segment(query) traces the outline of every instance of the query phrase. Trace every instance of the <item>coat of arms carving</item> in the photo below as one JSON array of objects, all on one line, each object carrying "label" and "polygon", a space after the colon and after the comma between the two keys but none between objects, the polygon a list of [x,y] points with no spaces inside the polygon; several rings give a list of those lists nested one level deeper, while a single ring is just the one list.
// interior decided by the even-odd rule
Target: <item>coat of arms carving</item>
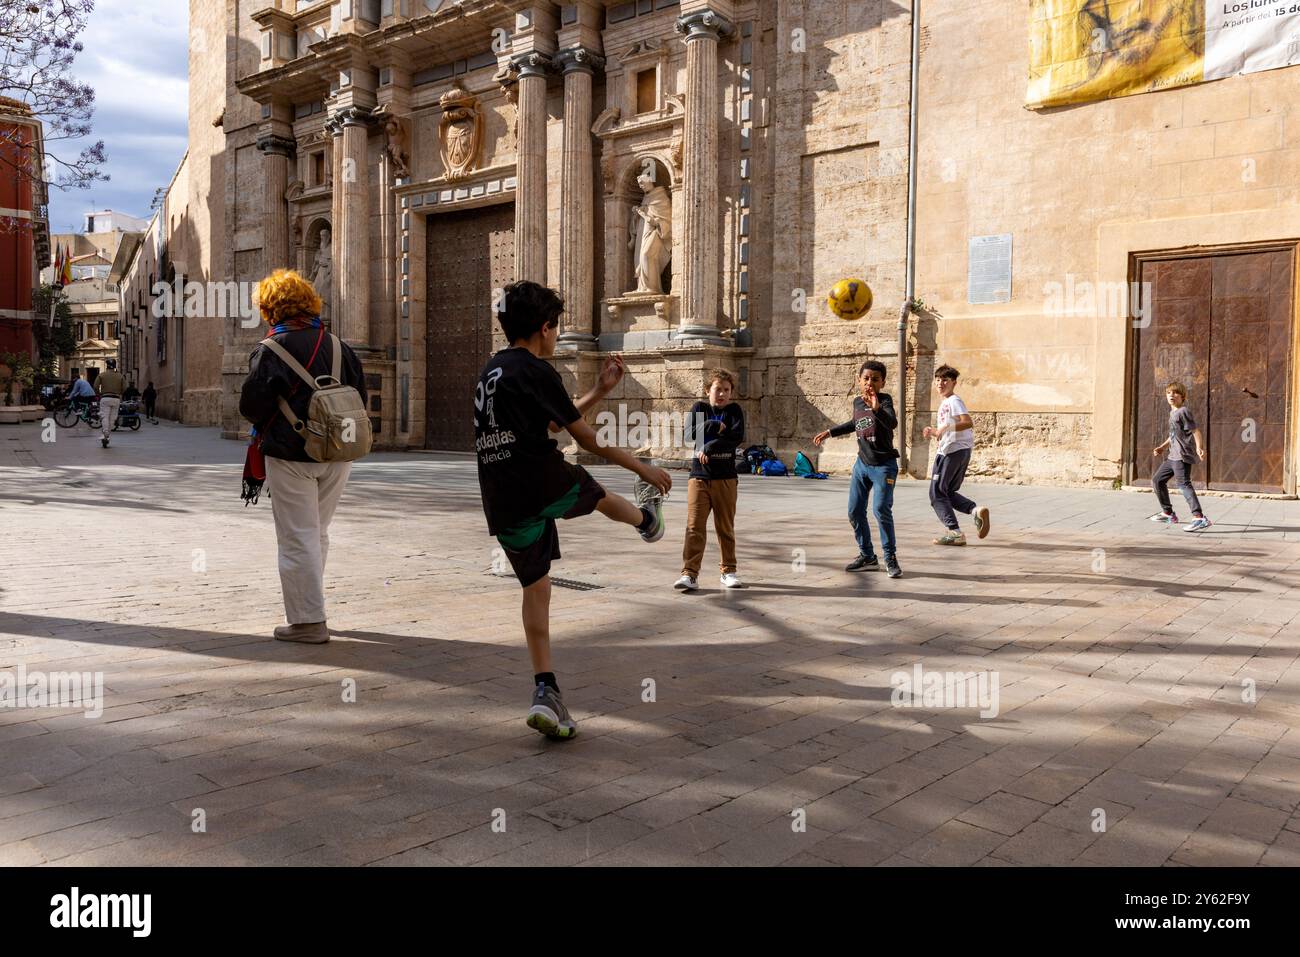
[{"label": "coat of arms carving", "polygon": [[463,178],[477,168],[482,137],[483,120],[478,98],[467,91],[457,80],[450,89],[440,97],[439,104],[444,112],[439,124],[440,150],[445,170],[444,179],[451,180]]}]

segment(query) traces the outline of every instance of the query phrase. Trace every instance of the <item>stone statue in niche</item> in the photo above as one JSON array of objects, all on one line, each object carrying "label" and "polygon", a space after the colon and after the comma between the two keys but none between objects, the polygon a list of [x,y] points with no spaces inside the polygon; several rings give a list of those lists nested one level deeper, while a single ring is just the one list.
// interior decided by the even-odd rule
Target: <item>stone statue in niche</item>
[{"label": "stone statue in niche", "polygon": [[479,108],[479,99],[467,91],[458,81],[454,81],[452,87],[440,97],[439,104],[444,112],[439,122],[440,148],[445,171],[444,180],[462,179],[477,168],[482,135],[483,118]]},{"label": "stone statue in niche", "polygon": [[409,163],[409,138],[405,121],[396,115],[390,115],[385,122],[385,131],[387,138],[386,152],[390,158],[396,176],[404,178],[410,176]]},{"label": "stone statue in niche", "polygon": [[330,229],[321,229],[319,237],[319,244],[310,279],[311,283],[322,300],[321,319],[328,321],[331,317],[332,261],[331,238]]},{"label": "stone statue in niche", "polygon": [[671,197],[668,188],[656,185],[653,165],[646,164],[636,181],[645,194],[641,204],[633,208],[630,229],[631,237],[628,245],[634,252],[635,294],[664,294],[662,275],[671,258],[672,226],[672,212]]}]

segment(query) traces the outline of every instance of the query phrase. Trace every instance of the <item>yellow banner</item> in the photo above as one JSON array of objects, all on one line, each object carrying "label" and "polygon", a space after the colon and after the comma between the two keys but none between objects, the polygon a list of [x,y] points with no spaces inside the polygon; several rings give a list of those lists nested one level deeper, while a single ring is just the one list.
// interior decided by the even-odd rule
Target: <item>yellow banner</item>
[{"label": "yellow banner", "polygon": [[1026,104],[1031,108],[1074,104],[1199,83],[1204,79],[1206,0],[1031,0],[1030,45],[1030,77]]}]

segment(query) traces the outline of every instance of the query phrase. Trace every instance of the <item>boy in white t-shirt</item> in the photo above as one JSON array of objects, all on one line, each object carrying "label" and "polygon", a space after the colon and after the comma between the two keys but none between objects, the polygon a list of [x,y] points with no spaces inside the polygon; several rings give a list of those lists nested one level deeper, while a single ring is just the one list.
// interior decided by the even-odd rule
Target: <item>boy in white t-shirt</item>
[{"label": "boy in white t-shirt", "polygon": [[934,540],[934,544],[960,546],[967,544],[954,510],[973,515],[979,539],[985,538],[990,529],[989,510],[959,494],[970,459],[974,443],[973,423],[966,405],[955,393],[955,385],[960,373],[952,366],[942,365],[935,370],[935,383],[941,399],[938,415],[938,428],[926,426],[922,434],[927,438],[937,438],[939,442],[930,484],[930,501],[946,532]]}]

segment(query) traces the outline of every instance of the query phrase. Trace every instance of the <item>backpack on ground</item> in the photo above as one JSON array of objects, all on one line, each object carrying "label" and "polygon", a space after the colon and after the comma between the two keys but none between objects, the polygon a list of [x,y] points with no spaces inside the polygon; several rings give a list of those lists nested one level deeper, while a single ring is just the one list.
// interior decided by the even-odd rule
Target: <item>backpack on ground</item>
[{"label": "backpack on ground", "polygon": [[759,468],[760,474],[767,476],[785,476],[789,474],[785,465],[778,459],[771,459],[763,461]]},{"label": "backpack on ground", "polygon": [[828,473],[816,471],[811,462],[803,452],[798,451],[795,458],[794,476],[813,479],[828,479]]},{"label": "backpack on ground", "polygon": [[314,377],[283,347],[269,338],[262,342],[312,388],[306,423],[296,416],[285,398],[278,398],[280,409],[289,423],[304,440],[306,454],[316,462],[338,462],[359,460],[371,451],[373,440],[370,420],[357,388],[341,383],[342,345],[337,336],[331,335],[333,353],[331,374]]},{"label": "backpack on ground", "polygon": [[755,474],[764,474],[761,469],[761,464],[767,461],[779,460],[775,452],[768,445],[752,445],[745,450],[744,457],[749,465],[749,471]]}]

